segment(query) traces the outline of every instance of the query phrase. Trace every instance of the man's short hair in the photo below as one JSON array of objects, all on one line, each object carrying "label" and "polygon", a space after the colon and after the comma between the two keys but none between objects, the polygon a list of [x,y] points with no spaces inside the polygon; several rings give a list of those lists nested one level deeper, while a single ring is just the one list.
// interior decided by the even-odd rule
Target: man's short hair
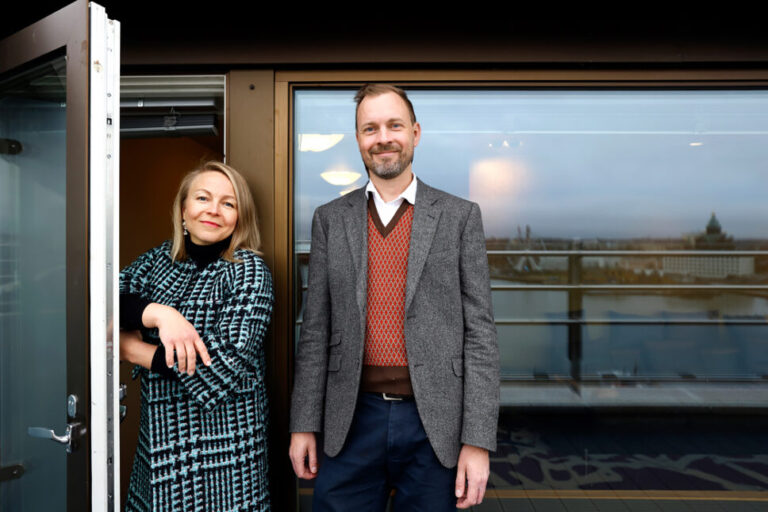
[{"label": "man's short hair", "polygon": [[411,102],[403,89],[389,84],[371,83],[367,83],[358,90],[354,98],[356,105],[355,117],[356,127],[357,129],[357,116],[361,102],[367,97],[380,95],[391,92],[396,94],[403,99],[407,106],[410,116],[411,123],[415,125],[416,121],[415,111]]}]

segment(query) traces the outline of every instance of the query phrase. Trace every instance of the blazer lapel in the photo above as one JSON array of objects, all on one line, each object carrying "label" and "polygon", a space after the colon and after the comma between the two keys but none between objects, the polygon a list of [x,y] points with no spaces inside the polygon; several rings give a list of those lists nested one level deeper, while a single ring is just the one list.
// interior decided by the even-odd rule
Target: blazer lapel
[{"label": "blazer lapel", "polygon": [[[363,320],[367,298],[367,219],[366,198],[365,189],[361,188],[347,194],[347,203],[349,210],[344,214],[345,229],[348,243],[357,279],[356,298]],[[336,255],[328,255],[332,258]]]},{"label": "blazer lapel", "polygon": [[406,285],[405,309],[406,313],[409,309],[427,257],[429,253],[441,211],[438,204],[438,200],[432,192],[431,188],[419,180],[417,185],[409,252]]}]

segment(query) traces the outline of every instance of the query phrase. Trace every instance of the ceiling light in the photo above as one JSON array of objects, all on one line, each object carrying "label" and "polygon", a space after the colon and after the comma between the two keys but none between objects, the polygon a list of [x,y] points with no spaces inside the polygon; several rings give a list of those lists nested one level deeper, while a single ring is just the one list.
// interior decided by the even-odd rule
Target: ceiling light
[{"label": "ceiling light", "polygon": [[319,175],[327,182],[332,185],[339,186],[347,186],[351,185],[358,180],[362,175],[358,172],[352,171],[344,167],[338,167],[338,168],[327,170]]}]

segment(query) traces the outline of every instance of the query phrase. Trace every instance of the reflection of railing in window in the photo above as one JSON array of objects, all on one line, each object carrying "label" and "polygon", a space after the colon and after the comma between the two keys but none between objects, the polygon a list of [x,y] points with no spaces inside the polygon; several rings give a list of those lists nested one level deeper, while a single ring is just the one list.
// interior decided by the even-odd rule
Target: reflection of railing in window
[{"label": "reflection of railing in window", "polygon": [[[547,284],[529,284],[521,283],[492,285],[493,291],[544,291],[567,292],[568,313],[567,318],[536,318],[496,319],[496,325],[563,325],[567,327],[567,350],[570,363],[570,378],[573,383],[605,378],[606,375],[592,377],[582,376],[583,327],[588,325],[643,326],[768,326],[766,319],[748,315],[740,316],[719,316],[710,318],[585,318],[583,303],[585,292],[626,292],[663,293],[684,292],[688,293],[737,292],[764,292],[768,291],[768,284],[736,284],[709,283],[705,284],[585,284],[581,282],[582,259],[586,257],[661,257],[666,259],[681,257],[690,260],[694,258],[748,258],[768,255],[768,251],[739,251],[685,250],[565,250],[561,251],[531,250],[488,250],[489,257],[499,256],[529,258],[542,257],[561,257],[567,259],[567,283]],[[697,378],[693,373],[686,372],[677,376],[655,376],[651,378],[634,375],[609,375],[612,380],[690,381]],[[745,376],[707,377],[707,381],[729,381],[762,380],[766,377],[765,373],[754,377]]]},{"label": "reflection of railing in window", "polygon": [[[712,328],[722,327],[737,330],[742,326],[747,328],[768,327],[767,315],[743,314],[721,314],[717,311],[695,311],[685,314],[665,312],[655,315],[616,314],[608,318],[586,318],[584,312],[584,296],[593,293],[608,292],[612,294],[628,293],[677,295],[734,293],[747,294],[768,300],[768,284],[762,284],[768,276],[761,276],[757,283],[726,284],[722,283],[642,284],[595,284],[582,282],[582,263],[584,258],[650,258],[743,258],[768,257],[768,251],[754,250],[749,251],[737,250],[720,251],[706,250],[488,250],[489,259],[495,257],[516,257],[520,258],[559,257],[568,261],[563,271],[568,281],[551,284],[499,283],[497,278],[492,286],[492,291],[533,292],[567,292],[567,315],[558,318],[551,315],[547,318],[495,318],[496,326],[565,326],[567,330],[567,358],[570,363],[570,376],[552,376],[540,371],[532,373],[532,377],[502,374],[502,380],[512,381],[527,380],[560,380],[564,377],[576,386],[580,382],[600,381],[604,380],[636,382],[648,381],[659,382],[691,381],[723,382],[765,381],[768,377],[768,338],[762,351],[763,342],[748,354],[740,354],[741,358],[754,357],[755,350],[761,351],[759,364],[765,369],[755,372],[733,372],[729,374],[697,376],[693,371],[684,371],[677,374],[639,375],[635,372],[615,372],[606,367],[602,373],[593,371],[584,376],[582,358],[584,343],[582,337],[586,326],[615,326],[619,328],[635,326],[659,326],[674,329],[682,326]],[[651,355],[657,359],[663,356],[665,339],[653,340],[660,354]],[[306,261],[309,251],[297,251],[297,257]],[[677,331],[678,336],[692,333],[684,331]],[[714,347],[722,353],[714,356],[723,355],[723,347]],[[687,340],[698,350],[694,340]],[[302,282],[301,291],[306,290],[306,284]],[[302,321],[297,317],[297,326]]]}]

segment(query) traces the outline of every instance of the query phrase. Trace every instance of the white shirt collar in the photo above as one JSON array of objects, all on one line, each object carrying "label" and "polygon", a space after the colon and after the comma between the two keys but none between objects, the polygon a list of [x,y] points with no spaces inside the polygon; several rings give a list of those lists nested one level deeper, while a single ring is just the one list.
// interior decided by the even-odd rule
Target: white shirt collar
[{"label": "white shirt collar", "polygon": [[382,204],[382,205],[395,203],[399,206],[403,199],[407,200],[411,205],[415,205],[417,184],[415,173],[412,173],[412,180],[406,189],[395,199],[387,203],[383,199],[371,181],[369,180],[365,189],[367,196],[369,192],[373,192],[374,200],[377,205]]}]

